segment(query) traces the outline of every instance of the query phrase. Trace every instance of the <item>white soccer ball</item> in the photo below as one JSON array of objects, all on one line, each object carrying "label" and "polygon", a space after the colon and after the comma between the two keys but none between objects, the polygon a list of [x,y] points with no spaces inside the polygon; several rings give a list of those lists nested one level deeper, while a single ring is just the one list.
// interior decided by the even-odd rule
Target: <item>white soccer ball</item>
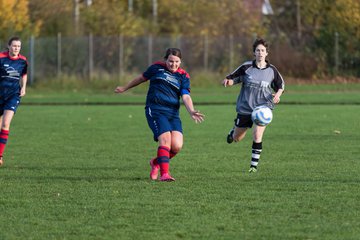
[{"label": "white soccer ball", "polygon": [[261,126],[265,126],[271,123],[273,116],[272,111],[269,107],[265,106],[257,106],[253,111],[251,115],[252,120],[256,125]]}]

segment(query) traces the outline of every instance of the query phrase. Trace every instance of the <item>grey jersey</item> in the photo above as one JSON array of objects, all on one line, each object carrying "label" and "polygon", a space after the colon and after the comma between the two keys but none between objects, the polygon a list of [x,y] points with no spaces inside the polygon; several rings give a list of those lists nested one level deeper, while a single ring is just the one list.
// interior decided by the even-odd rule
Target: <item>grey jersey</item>
[{"label": "grey jersey", "polygon": [[267,62],[266,68],[260,69],[256,66],[255,61],[249,61],[244,63],[240,66],[233,72],[225,78],[234,80],[234,84],[239,83],[243,83],[237,101],[236,111],[240,114],[251,114],[253,109],[258,106],[262,105],[266,105],[272,109],[274,108],[273,98],[272,94],[280,89],[284,89],[285,86],[283,78],[276,68],[272,65]]}]

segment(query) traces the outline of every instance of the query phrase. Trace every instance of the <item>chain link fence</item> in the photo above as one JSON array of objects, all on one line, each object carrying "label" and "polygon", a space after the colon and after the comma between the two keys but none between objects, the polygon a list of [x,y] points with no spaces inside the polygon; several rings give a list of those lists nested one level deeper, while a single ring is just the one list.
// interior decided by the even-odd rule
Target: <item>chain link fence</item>
[{"label": "chain link fence", "polygon": [[[234,37],[235,36],[213,37],[202,36],[196,37],[160,37],[156,36],[136,37],[115,36],[101,37],[91,35],[80,37],[63,37],[59,33],[57,37],[39,38],[32,38],[23,40],[22,54],[28,58],[30,83],[41,81],[49,81],[62,77],[73,77],[84,81],[94,78],[100,79],[104,77],[119,79],[125,73],[141,73],[154,61],[162,60],[166,49],[170,47],[179,47],[183,52],[182,67],[192,74],[205,71],[226,74],[230,72],[243,62],[253,58],[252,47],[254,36]],[[353,54],[354,59],[343,59],[342,56],[349,56],[337,43],[338,34],[329,45],[334,52],[326,55],[303,49],[297,49],[291,46],[286,39],[267,39],[270,43],[270,50],[269,59],[280,71],[283,75],[298,78],[310,78],[317,74],[336,74],[340,75],[345,74],[360,78],[360,71],[358,67],[360,60],[355,56],[360,56],[360,53]],[[326,62],[327,66],[323,67]]]}]

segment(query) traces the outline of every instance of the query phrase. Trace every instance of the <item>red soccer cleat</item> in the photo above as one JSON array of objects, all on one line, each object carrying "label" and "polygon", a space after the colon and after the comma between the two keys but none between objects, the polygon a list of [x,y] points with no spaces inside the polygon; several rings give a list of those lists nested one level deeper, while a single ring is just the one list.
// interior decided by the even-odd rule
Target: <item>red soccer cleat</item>
[{"label": "red soccer cleat", "polygon": [[154,160],[156,159],[151,159],[150,162],[151,169],[150,174],[150,179],[152,180],[156,180],[158,179],[158,175],[160,167],[158,164],[154,164]]},{"label": "red soccer cleat", "polygon": [[175,181],[175,178],[171,177],[169,173],[165,173],[161,176],[160,181],[164,181],[169,182]]}]

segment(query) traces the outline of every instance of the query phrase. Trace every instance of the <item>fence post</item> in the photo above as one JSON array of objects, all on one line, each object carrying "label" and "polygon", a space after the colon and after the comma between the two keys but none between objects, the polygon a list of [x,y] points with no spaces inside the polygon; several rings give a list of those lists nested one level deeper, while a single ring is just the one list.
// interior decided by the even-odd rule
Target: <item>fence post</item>
[{"label": "fence post", "polygon": [[148,65],[151,65],[152,64],[153,52],[153,37],[150,33],[148,40]]},{"label": "fence post", "polygon": [[334,68],[334,75],[337,75],[338,74],[339,60],[339,34],[337,31],[335,34],[335,43],[334,52],[335,50],[334,55],[334,62],[335,60],[334,65],[335,63]]},{"label": "fence post", "polygon": [[204,68],[207,72],[208,68],[208,47],[209,43],[208,39],[208,35],[207,33],[204,37]]},{"label": "fence post", "polygon": [[119,35],[119,40],[118,38],[119,44],[119,78],[120,80],[123,74],[124,66],[124,43],[123,36],[121,35]]},{"label": "fence post", "polygon": [[230,34],[229,41],[229,72],[230,70],[231,72],[234,67],[234,38],[232,34]]},{"label": "fence post", "polygon": [[61,41],[62,39],[60,31],[57,35],[57,76],[60,77],[62,73],[61,66],[62,54],[61,56],[62,43]]},{"label": "fence post", "polygon": [[180,50],[181,48],[181,37],[179,34],[176,38],[176,45]]},{"label": "fence post", "polygon": [[93,58],[93,35],[91,32],[89,35],[89,41],[88,39],[89,43],[88,45],[89,57],[88,63],[89,67],[89,80],[91,80],[93,76],[93,63],[94,65]]},{"label": "fence post", "polygon": [[34,80],[34,71],[35,55],[35,51],[34,47],[35,43],[35,39],[33,35],[30,38],[30,49],[29,53],[30,61],[30,72],[28,81],[29,85],[33,84]]}]

